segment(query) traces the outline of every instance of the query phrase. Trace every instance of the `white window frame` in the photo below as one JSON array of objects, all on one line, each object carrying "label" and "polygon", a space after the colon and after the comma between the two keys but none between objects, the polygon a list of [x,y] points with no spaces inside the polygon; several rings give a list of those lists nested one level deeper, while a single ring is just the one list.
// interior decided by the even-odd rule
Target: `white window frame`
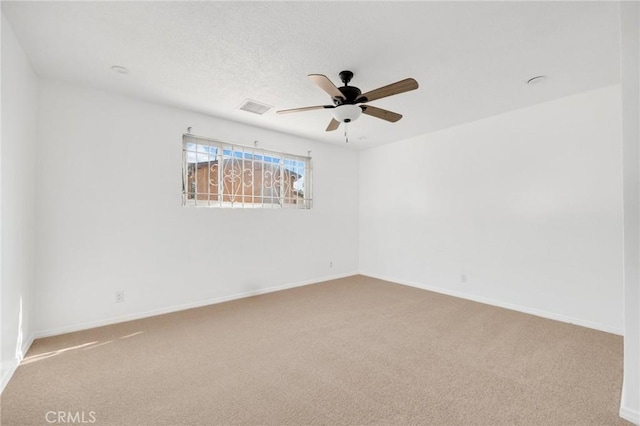
[{"label": "white window frame", "polygon": [[[182,206],[225,208],[279,208],[312,209],[312,164],[311,157],[297,155],[231,143],[185,133],[182,139],[182,173],[183,177]],[[206,184],[198,186],[198,182],[205,177],[199,175],[200,171],[206,164],[207,168]],[[259,183],[260,195],[255,195],[256,179]],[[293,174],[298,176],[293,184],[289,183]],[[250,187],[251,194],[245,194],[245,187]],[[246,182],[247,176],[252,180],[249,186]],[[261,170],[257,177],[256,166]],[[218,174],[212,179],[211,172]],[[231,192],[226,191],[231,183]],[[239,195],[236,190],[242,191]],[[212,190],[212,186],[218,189]]]}]

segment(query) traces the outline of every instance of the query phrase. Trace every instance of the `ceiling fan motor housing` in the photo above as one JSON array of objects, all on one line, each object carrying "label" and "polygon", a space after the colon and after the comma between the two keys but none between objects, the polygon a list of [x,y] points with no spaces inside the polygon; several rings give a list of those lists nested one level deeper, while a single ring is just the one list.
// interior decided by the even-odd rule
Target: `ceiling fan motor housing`
[{"label": "ceiling fan motor housing", "polygon": [[361,95],[361,91],[359,88],[352,86],[347,85],[353,77],[353,72],[346,70],[340,72],[339,76],[341,80],[344,84],[344,86],[338,88],[344,97],[344,99],[337,97],[332,97],[333,101],[336,106],[347,104],[347,105],[356,103],[356,99]]},{"label": "ceiling fan motor housing", "polygon": [[348,104],[355,104],[358,97],[361,93],[361,90],[359,88],[352,86],[343,86],[338,88],[343,95],[345,99],[337,98],[333,98],[334,103],[335,105]]}]

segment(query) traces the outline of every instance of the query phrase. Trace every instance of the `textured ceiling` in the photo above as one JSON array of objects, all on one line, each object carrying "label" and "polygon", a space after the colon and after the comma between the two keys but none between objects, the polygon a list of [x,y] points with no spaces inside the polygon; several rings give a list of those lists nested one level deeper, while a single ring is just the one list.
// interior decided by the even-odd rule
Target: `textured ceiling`
[{"label": "textured ceiling", "polygon": [[[408,77],[413,77],[421,84],[418,90],[371,102],[376,106],[403,114],[405,118],[393,124],[364,115],[349,126],[350,147],[364,148],[425,133],[579,92],[619,82],[619,5],[615,2],[11,2],[2,1],[2,9],[26,51],[38,75],[141,98],[330,143],[345,144],[342,128],[330,134],[324,131],[331,117],[330,110],[320,110],[277,116],[273,110],[331,103],[329,97],[306,78],[307,73],[325,74],[339,85],[338,73],[345,68],[356,74],[351,83],[364,92]],[[246,97],[276,107],[262,116],[237,110]],[[528,78],[542,74],[550,76],[544,84],[526,85]],[[126,76],[110,71],[111,65],[123,65],[131,70]]]}]

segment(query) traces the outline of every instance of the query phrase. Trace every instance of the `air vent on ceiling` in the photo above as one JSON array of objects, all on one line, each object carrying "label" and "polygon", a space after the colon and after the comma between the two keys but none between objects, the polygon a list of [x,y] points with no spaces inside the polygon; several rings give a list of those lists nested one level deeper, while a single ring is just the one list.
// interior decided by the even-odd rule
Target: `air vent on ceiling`
[{"label": "air vent on ceiling", "polygon": [[272,107],[268,105],[252,100],[246,99],[239,108],[241,110],[261,115],[269,111]]}]

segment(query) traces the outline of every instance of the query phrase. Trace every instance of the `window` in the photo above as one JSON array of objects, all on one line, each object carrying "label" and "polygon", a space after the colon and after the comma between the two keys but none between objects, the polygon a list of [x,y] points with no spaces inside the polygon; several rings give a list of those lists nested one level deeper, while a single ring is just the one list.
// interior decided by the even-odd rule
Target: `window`
[{"label": "window", "polygon": [[293,208],[310,209],[312,204],[311,191],[311,157],[297,156],[227,143],[185,134],[183,138],[183,205],[190,206],[245,208]]}]

